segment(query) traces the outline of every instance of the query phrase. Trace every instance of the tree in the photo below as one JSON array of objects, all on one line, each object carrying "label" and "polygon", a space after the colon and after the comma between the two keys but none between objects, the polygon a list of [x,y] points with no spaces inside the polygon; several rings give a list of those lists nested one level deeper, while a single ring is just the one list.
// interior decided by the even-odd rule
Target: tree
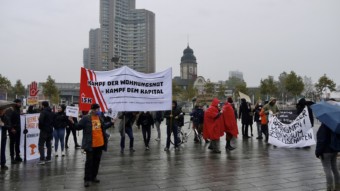
[{"label": "tree", "polygon": [[224,85],[221,83],[220,82],[217,93],[218,99],[222,100],[225,99],[225,92],[226,88],[225,85]]},{"label": "tree", "polygon": [[229,77],[229,78],[226,83],[227,83],[227,87],[230,89],[234,89],[238,86],[241,85],[245,85],[246,87],[246,82],[245,84],[244,80],[241,79],[236,77]]},{"label": "tree", "polygon": [[299,76],[293,71],[291,71],[291,73],[287,75],[286,79],[285,80],[285,88],[287,91],[289,93],[295,97],[295,101],[296,100],[296,96],[300,95],[302,92],[304,88],[304,84],[302,78]]},{"label": "tree", "polygon": [[267,98],[265,99],[268,99],[269,96],[273,96],[277,94],[278,93],[278,89],[274,81],[274,80],[273,76],[268,76],[268,78],[263,80],[261,78],[260,85],[260,90],[261,94],[266,96]]},{"label": "tree", "polygon": [[3,99],[7,99],[7,95],[11,88],[11,82],[5,77],[0,74],[0,98]]},{"label": "tree", "polygon": [[305,97],[312,98],[314,100],[315,91],[314,86],[312,80],[312,78],[310,77],[304,76],[303,81],[304,85],[304,89],[302,93]]},{"label": "tree", "polygon": [[197,90],[194,88],[192,83],[190,83],[187,88],[188,89],[183,90],[181,93],[181,97],[183,101],[191,101],[193,97],[194,98],[197,94]]},{"label": "tree", "polygon": [[249,93],[247,88],[246,84],[238,84],[237,86],[236,84],[235,91],[236,92],[241,92],[245,94],[248,94]]},{"label": "tree", "polygon": [[175,80],[172,80],[172,95],[174,100],[177,100],[178,96],[181,94],[182,90],[176,83]]},{"label": "tree", "polygon": [[24,97],[25,95],[25,88],[21,81],[22,80],[17,80],[15,85],[12,88],[12,93],[14,96],[15,97]]},{"label": "tree", "polygon": [[205,93],[210,95],[214,95],[215,94],[215,90],[214,83],[210,82],[210,80],[207,80],[206,84],[204,86]]},{"label": "tree", "polygon": [[50,103],[58,104],[59,102],[59,91],[57,87],[56,88],[55,80],[51,78],[51,76],[49,75],[46,82],[42,84],[43,90],[43,92],[44,96],[48,97],[48,99],[52,102]]},{"label": "tree", "polygon": [[318,83],[315,84],[316,91],[319,97],[320,96],[324,93],[323,92],[328,90],[331,91],[331,92],[337,90],[335,89],[336,85],[333,81],[334,80],[329,79],[326,75],[325,73],[323,76],[319,78]]},{"label": "tree", "polygon": [[285,87],[285,82],[287,78],[287,74],[288,75],[285,71],[283,72],[279,75],[277,85],[278,89],[278,93],[280,97],[281,96],[283,101],[285,102],[287,100],[285,100],[287,97],[287,91]]}]

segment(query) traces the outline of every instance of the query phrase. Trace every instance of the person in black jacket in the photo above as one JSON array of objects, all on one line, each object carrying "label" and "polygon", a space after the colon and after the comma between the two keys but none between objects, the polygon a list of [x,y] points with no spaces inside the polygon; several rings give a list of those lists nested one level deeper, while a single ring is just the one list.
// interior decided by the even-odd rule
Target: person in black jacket
[{"label": "person in black jacket", "polygon": [[21,129],[20,114],[21,114],[20,110],[22,102],[20,99],[16,99],[13,101],[17,104],[12,107],[12,109],[7,109],[6,114],[8,118],[10,123],[8,131],[9,132],[10,144],[10,149],[11,163],[13,164],[24,161],[21,159],[20,154],[20,147],[21,133]]},{"label": "person in black jacket", "polygon": [[320,159],[326,176],[327,191],[329,191],[334,190],[334,186],[336,191],[340,190],[340,177],[339,172],[337,166],[337,156],[338,152],[335,151],[330,148],[331,138],[331,130],[325,124],[321,124],[318,131],[317,132],[317,141],[315,153],[316,157]]},{"label": "person in black jacket", "polygon": [[310,121],[313,128],[314,124],[314,118],[312,110],[310,107],[310,105],[308,105],[306,100],[304,99],[306,98],[301,98],[296,105],[297,112],[297,116],[298,115],[303,111],[306,106],[308,111]]},{"label": "person in black jacket", "polygon": [[179,150],[178,141],[178,127],[183,123],[184,117],[181,109],[177,107],[177,101],[173,101],[172,104],[172,109],[171,111],[167,111],[164,113],[164,117],[166,118],[167,131],[167,135],[166,146],[164,150],[165,151],[169,151],[170,143],[170,139],[171,133],[173,133],[175,145],[175,150]]},{"label": "person in black jacket", "polygon": [[251,109],[249,104],[248,104],[244,98],[242,98],[239,110],[239,119],[241,119],[242,127],[242,132],[243,138],[250,138],[250,136],[248,134],[248,130],[250,123],[251,119],[252,119],[250,115]]},{"label": "person in black jacket", "polygon": [[148,112],[141,112],[137,121],[138,130],[142,125],[142,130],[143,138],[145,146],[145,150],[149,150],[149,144],[151,136],[151,127],[154,123],[153,117],[152,117],[151,113],[147,111]]},{"label": "person in black jacket", "polygon": [[[134,140],[133,131],[132,127],[136,119],[136,114],[137,116],[138,112],[123,112],[119,117],[121,120],[122,125],[120,125],[120,129],[119,129],[121,137],[121,141],[120,144],[121,148],[121,152],[122,154],[124,153],[125,145],[125,134],[127,134],[129,136],[130,142],[129,146],[130,152],[134,152],[135,151],[133,147],[134,147]],[[125,121],[125,125],[124,123]]]},{"label": "person in black jacket", "polygon": [[9,121],[6,115],[5,114],[5,109],[0,109],[0,123],[1,135],[0,133],[1,139],[1,154],[0,152],[1,159],[0,157],[1,170],[8,170],[8,167],[6,165],[6,150],[7,134],[7,130],[9,126]]},{"label": "person in black jacket", "polygon": [[62,104],[58,107],[58,111],[55,115],[54,124],[54,132],[53,130],[54,141],[55,157],[58,157],[58,149],[59,143],[60,141],[61,149],[61,156],[64,157],[65,155],[64,148],[66,147],[64,146],[65,140],[64,142],[66,128],[68,127],[69,123],[69,117],[66,116],[66,111],[65,113],[66,107],[64,104]]},{"label": "person in black jacket", "polygon": [[[54,114],[49,106],[49,104],[47,101],[43,101],[42,104],[42,110],[39,117],[39,127],[40,131],[38,145],[40,156],[40,162],[37,164],[45,164],[45,162],[51,162],[51,151],[52,153],[51,143],[53,136],[53,130]],[[45,158],[45,151],[44,147],[46,143],[47,152],[47,156]]]},{"label": "person in black jacket", "polygon": [[[75,125],[77,130],[83,130],[83,135],[82,148],[86,153],[85,171],[84,184],[85,187],[89,187],[92,181],[94,183],[98,183],[101,181],[97,177],[98,172],[102,154],[103,149],[105,152],[107,149],[108,138],[105,133],[105,130],[114,124],[110,122],[105,123],[103,118],[101,116],[101,112],[99,111],[100,107],[98,104],[92,104],[91,109],[88,115],[83,116],[79,123]],[[75,122],[71,120],[71,124]]]}]

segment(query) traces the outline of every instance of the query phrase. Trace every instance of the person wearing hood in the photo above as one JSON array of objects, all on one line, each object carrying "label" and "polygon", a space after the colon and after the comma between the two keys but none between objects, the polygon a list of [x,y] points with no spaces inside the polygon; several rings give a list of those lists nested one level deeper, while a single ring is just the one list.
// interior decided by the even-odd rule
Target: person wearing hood
[{"label": "person wearing hood", "polygon": [[60,141],[61,149],[61,156],[64,157],[65,155],[64,148],[65,150],[65,144],[64,146],[65,140],[64,142],[65,137],[65,133],[67,126],[68,128],[69,121],[69,117],[66,116],[66,111],[65,113],[66,107],[64,104],[60,104],[58,108],[58,111],[55,116],[54,126],[54,130],[53,133],[54,139],[55,157],[58,157],[58,149],[59,143]]},{"label": "person wearing hood", "polygon": [[[113,125],[113,121],[105,123],[103,118],[101,116],[100,105],[95,103],[91,105],[91,109],[88,115],[83,116],[79,123],[75,125],[77,130],[83,130],[83,134],[82,147],[86,154],[85,168],[84,187],[88,187],[93,183],[100,183],[100,181],[97,177],[98,172],[100,164],[103,149],[105,151],[107,150],[108,138],[105,133],[105,130]],[[70,123],[75,123],[72,119]]]},{"label": "person wearing hood", "polygon": [[21,159],[20,154],[20,150],[21,130],[21,123],[20,116],[21,112],[20,110],[22,103],[23,102],[19,99],[15,99],[13,103],[17,103],[11,108],[13,109],[7,109],[6,112],[6,116],[8,117],[10,125],[9,126],[8,133],[9,131],[10,145],[9,143],[10,149],[11,163],[13,164],[24,161]]},{"label": "person wearing hood", "polygon": [[238,132],[237,120],[236,119],[234,110],[231,104],[227,101],[224,105],[222,109],[223,112],[222,115],[223,122],[226,134],[226,144],[225,149],[230,151],[235,149],[235,148],[231,146],[231,139],[234,138],[232,137],[237,138]]},{"label": "person wearing hood", "polygon": [[270,115],[277,115],[279,112],[278,106],[276,104],[276,98],[272,97],[271,97],[268,103],[266,103],[263,107],[260,112],[261,122],[261,129],[263,133],[265,136],[265,142],[268,142],[269,136],[268,126],[269,118]]},{"label": "person wearing hood", "polygon": [[175,146],[175,150],[179,150],[178,141],[179,143],[178,136],[178,128],[183,120],[184,120],[184,117],[181,109],[179,107],[178,109],[177,101],[172,101],[172,110],[166,111],[164,114],[165,119],[166,117],[167,133],[166,146],[164,150],[165,151],[169,151],[170,143],[170,137],[172,133],[174,137]]},{"label": "person wearing hood", "polygon": [[216,98],[214,98],[209,108],[205,111],[204,115],[204,119],[203,138],[206,139],[210,139],[211,141],[210,147],[214,153],[221,153],[220,148],[220,137],[224,135],[223,121],[221,115],[223,113],[221,104],[219,106],[220,101]]},{"label": "person wearing hood", "polygon": [[[42,104],[42,110],[39,117],[39,127],[40,131],[38,145],[40,156],[40,160],[38,164],[44,165],[47,162],[51,162],[51,155],[52,151],[51,144],[53,136],[54,115],[54,114],[49,106],[49,104],[47,101],[43,101]],[[47,155],[45,158],[45,146],[46,144],[47,151]]]},{"label": "person wearing hood", "polygon": [[301,98],[296,105],[297,115],[298,115],[303,111],[306,106],[308,111],[310,121],[313,128],[314,124],[314,118],[312,110],[309,105],[308,105],[306,100],[305,98]]}]

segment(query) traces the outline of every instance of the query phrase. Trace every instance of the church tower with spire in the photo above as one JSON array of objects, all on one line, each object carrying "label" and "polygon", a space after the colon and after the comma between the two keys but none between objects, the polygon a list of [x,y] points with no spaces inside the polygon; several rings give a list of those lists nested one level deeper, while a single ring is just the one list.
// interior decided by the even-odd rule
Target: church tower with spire
[{"label": "church tower with spire", "polygon": [[193,82],[196,80],[197,76],[197,65],[196,58],[193,53],[194,53],[192,49],[189,47],[189,43],[187,47],[183,52],[183,56],[181,57],[180,70],[180,76],[182,80],[186,80],[192,82]]}]

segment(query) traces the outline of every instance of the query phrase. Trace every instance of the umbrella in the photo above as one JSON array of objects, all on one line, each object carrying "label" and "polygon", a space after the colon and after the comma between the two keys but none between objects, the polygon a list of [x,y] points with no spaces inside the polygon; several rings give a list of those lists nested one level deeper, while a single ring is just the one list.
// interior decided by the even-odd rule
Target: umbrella
[{"label": "umbrella", "polygon": [[251,103],[251,100],[249,96],[239,91],[239,95],[241,99],[244,98],[247,102]]},{"label": "umbrella", "polygon": [[6,109],[10,107],[15,105],[17,103],[11,102],[13,101],[0,100],[0,108],[1,110]]},{"label": "umbrella", "polygon": [[334,132],[338,134],[340,134],[340,107],[339,103],[331,101],[326,101],[328,102],[322,101],[324,102],[321,102],[311,105],[311,107],[316,118],[326,125],[327,126]]}]

